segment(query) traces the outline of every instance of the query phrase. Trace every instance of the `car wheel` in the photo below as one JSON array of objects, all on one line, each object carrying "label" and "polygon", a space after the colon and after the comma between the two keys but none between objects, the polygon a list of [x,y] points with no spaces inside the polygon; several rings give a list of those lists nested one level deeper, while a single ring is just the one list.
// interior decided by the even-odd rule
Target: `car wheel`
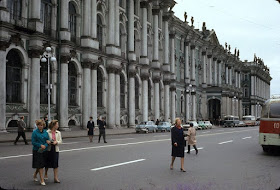
[{"label": "car wheel", "polygon": [[139,133],[139,131],[136,131],[136,133]]},{"label": "car wheel", "polygon": [[149,133],[149,130],[147,128],[146,133]]}]

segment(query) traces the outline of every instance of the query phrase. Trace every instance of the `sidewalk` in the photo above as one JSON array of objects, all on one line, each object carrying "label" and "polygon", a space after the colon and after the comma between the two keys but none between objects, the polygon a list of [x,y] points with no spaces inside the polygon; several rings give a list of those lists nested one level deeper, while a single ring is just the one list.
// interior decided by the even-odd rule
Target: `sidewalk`
[{"label": "sidewalk", "polygon": [[[81,130],[65,131],[61,131],[62,137],[63,138],[74,138],[83,137],[87,137],[87,130],[83,129]],[[135,133],[135,128],[118,128],[116,129],[106,129],[106,135],[115,135],[130,134]],[[7,132],[5,133],[0,133],[0,143],[9,142],[14,142],[17,136],[17,132]],[[31,138],[32,132],[25,132],[27,141],[31,142]],[[94,132],[94,136],[97,136],[99,133],[98,127]],[[22,136],[21,138],[20,136],[19,142],[23,142]]]}]

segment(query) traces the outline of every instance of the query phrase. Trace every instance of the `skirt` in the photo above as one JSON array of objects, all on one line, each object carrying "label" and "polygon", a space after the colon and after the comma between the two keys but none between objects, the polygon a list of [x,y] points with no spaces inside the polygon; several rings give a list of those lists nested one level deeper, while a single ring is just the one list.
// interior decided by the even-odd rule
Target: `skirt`
[{"label": "skirt", "polygon": [[32,168],[44,168],[46,165],[46,161],[47,153],[46,151],[42,153],[40,153],[36,150],[33,150],[32,164]]},{"label": "skirt", "polygon": [[56,152],[55,150],[55,146],[53,145],[51,145],[51,150],[49,151],[47,151],[47,157],[46,168],[58,168],[59,152]]},{"label": "skirt", "polygon": [[172,152],[171,156],[175,157],[179,157],[183,158],[185,154],[185,147],[183,146],[176,146],[178,147],[172,146]]}]

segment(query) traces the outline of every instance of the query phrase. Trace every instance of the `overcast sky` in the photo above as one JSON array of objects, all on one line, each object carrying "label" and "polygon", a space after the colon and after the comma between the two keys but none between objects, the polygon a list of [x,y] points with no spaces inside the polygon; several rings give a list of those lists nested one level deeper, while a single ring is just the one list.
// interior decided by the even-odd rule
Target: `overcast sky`
[{"label": "overcast sky", "polygon": [[214,29],[219,40],[220,44],[224,46],[225,42],[226,42],[230,45],[233,53],[235,47],[240,49],[240,56],[241,60],[253,61],[254,53],[259,57],[263,59],[265,64],[270,68],[270,73],[272,77],[271,86],[271,95],[276,94],[280,94],[280,4],[275,0],[194,0],[176,0],[177,4],[173,9],[176,16],[183,20],[184,20],[184,12],[186,11],[188,15],[187,20],[189,23],[192,15],[194,18],[194,24],[195,28],[199,28],[201,30],[203,22],[206,22],[207,29]]}]

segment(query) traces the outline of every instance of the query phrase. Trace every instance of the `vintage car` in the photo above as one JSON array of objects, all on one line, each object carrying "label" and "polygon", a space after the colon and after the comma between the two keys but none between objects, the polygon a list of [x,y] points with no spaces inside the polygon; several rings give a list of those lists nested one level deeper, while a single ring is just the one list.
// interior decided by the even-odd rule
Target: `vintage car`
[{"label": "vintage car", "polygon": [[239,121],[239,123],[235,126],[240,127],[246,127],[246,125],[244,121]]},{"label": "vintage car", "polygon": [[159,122],[159,124],[157,126],[157,133],[159,131],[164,132],[168,131],[169,133],[171,130],[171,123],[167,122]]},{"label": "vintage car", "polygon": [[224,117],[224,127],[236,127],[239,123],[239,118],[238,116],[228,115]]},{"label": "vintage car", "polygon": [[141,122],[138,126],[137,124],[135,128],[136,132],[136,133],[143,132],[147,132],[145,133],[152,132],[156,132],[157,130],[157,125],[154,125],[156,124],[152,121],[143,121],[145,122]]},{"label": "vintage car", "polygon": [[247,126],[256,126],[257,124],[256,117],[255,116],[247,115],[248,116],[243,116],[242,119],[246,125]]},{"label": "vintage car", "polygon": [[204,121],[204,123],[208,129],[212,129],[213,126],[210,121]]},{"label": "vintage car", "polygon": [[202,130],[207,129],[207,127],[204,122],[205,121],[198,121],[197,123],[198,125]]}]

